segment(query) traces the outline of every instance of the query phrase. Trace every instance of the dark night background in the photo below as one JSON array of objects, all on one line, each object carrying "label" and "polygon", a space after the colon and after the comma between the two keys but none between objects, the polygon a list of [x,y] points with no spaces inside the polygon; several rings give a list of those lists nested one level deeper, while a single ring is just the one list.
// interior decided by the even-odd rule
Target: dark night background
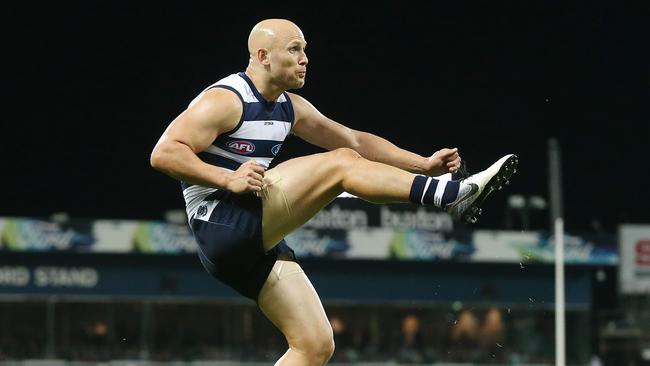
[{"label": "dark night background", "polygon": [[[442,147],[459,147],[471,171],[481,170],[505,153],[516,152],[520,159],[520,169],[506,192],[499,192],[488,205],[478,227],[503,228],[507,193],[548,196],[547,138],[556,137],[562,147],[566,225],[569,230],[588,230],[597,226],[613,232],[619,223],[650,222],[648,175],[650,52],[648,46],[650,15],[649,7],[631,7],[612,1],[481,2],[462,6],[400,2],[210,2],[111,3],[93,2],[72,7],[31,5],[29,9],[5,8],[5,73],[4,89],[7,114],[1,124],[2,174],[0,216],[42,216],[64,211],[75,217],[159,219],[165,210],[184,207],[179,184],[149,167],[149,154],[164,128],[204,87],[230,73],[243,70],[247,63],[246,39],[253,24],[268,17],[290,18],[301,27],[309,44],[307,51],[310,60],[306,86],[298,91],[326,115],[353,128],[376,133],[405,148],[427,156]],[[279,157],[285,159],[319,150],[293,137],[285,145]],[[545,229],[548,213],[540,213],[533,223]]]}]

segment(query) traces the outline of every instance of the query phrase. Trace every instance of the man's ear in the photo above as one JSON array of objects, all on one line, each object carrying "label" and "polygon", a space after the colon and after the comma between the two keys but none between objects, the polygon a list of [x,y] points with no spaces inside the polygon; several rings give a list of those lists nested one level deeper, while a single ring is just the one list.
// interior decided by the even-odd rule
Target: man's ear
[{"label": "man's ear", "polygon": [[270,64],[269,55],[269,54],[268,50],[264,48],[261,48],[257,50],[257,56],[258,60],[262,65],[267,66]]}]

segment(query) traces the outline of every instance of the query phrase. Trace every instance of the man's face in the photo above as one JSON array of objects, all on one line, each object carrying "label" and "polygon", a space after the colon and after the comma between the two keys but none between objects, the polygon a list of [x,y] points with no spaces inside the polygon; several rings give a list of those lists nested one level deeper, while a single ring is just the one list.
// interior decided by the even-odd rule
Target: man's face
[{"label": "man's face", "polygon": [[306,76],[306,68],[308,61],[305,51],[306,43],[302,34],[296,34],[283,42],[279,43],[270,54],[271,60],[271,74],[275,82],[279,84],[286,89],[296,89],[300,88],[304,85]]}]

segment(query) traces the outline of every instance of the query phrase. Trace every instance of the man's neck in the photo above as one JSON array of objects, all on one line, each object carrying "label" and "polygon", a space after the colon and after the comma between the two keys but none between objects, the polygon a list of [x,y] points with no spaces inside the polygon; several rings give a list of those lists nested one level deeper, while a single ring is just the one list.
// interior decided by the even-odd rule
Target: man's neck
[{"label": "man's neck", "polygon": [[250,66],[246,69],[245,73],[253,83],[255,87],[262,96],[269,102],[276,101],[279,97],[285,90],[275,87],[271,81],[261,73],[255,70]]}]

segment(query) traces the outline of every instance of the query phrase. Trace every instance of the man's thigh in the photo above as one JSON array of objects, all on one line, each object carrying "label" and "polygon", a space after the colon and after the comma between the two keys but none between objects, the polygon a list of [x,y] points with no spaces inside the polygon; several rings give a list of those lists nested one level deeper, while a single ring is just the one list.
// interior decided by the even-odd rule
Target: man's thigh
[{"label": "man's thigh", "polygon": [[282,331],[292,347],[299,346],[300,339],[309,339],[320,336],[330,336],[331,328],[320,300],[313,286],[299,265],[295,262],[278,260],[272,270],[258,297],[258,305],[267,318]]},{"label": "man's thigh", "polygon": [[308,156],[296,158],[282,163],[266,172],[264,181],[265,187],[262,193],[263,197],[263,234],[265,249],[270,249],[288,234],[305,223],[341,193],[341,181],[340,170],[336,169],[336,164],[330,160],[334,157],[332,153],[321,153]]}]

